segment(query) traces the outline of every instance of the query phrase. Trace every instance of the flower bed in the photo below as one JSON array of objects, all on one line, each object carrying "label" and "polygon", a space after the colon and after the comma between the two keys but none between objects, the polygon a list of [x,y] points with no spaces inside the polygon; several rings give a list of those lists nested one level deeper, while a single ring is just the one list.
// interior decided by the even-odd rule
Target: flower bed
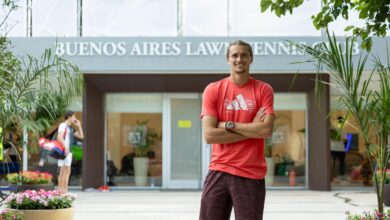
[{"label": "flower bed", "polygon": [[346,212],[347,218],[345,219],[350,220],[390,220],[390,210],[385,211],[387,212],[382,213],[376,210],[371,212],[370,211],[366,212],[363,212],[363,214],[357,214],[353,215],[349,212]]},{"label": "flower bed", "polygon": [[52,182],[52,175],[46,172],[32,171],[21,171],[23,172],[8,174],[6,177],[6,179],[9,183],[17,185],[20,184],[29,184],[27,185],[34,184],[48,184]]},{"label": "flower bed", "polygon": [[56,190],[50,191],[41,190],[37,191],[33,190],[25,190],[27,191],[16,193],[11,193],[7,198],[4,203],[8,209],[12,209],[27,210],[50,209],[63,209],[72,207],[73,202],[76,198],[75,195],[68,193],[63,194]]},{"label": "flower bed", "polygon": [[24,219],[24,215],[23,212],[16,210],[9,210],[5,209],[0,212],[0,220],[22,220]]}]

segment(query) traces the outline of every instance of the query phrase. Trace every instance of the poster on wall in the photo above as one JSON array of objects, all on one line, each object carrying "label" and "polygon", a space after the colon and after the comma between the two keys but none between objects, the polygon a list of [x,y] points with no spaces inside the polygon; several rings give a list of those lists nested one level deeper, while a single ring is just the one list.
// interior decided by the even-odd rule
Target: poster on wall
[{"label": "poster on wall", "polygon": [[130,147],[135,147],[147,145],[146,144],[147,126],[145,125],[125,125],[124,127],[123,125],[124,137],[123,144]]}]

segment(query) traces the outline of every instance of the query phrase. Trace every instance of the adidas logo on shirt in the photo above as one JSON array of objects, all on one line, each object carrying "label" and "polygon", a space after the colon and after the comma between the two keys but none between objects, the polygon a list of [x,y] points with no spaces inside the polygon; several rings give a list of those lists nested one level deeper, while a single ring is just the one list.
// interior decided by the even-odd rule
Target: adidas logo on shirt
[{"label": "adidas logo on shirt", "polygon": [[255,103],[254,101],[249,99],[245,99],[242,94],[238,94],[235,99],[231,100],[227,99],[225,99],[224,104],[225,109],[229,111],[236,110],[234,111],[241,110],[247,111],[250,110],[254,110],[255,108]]}]

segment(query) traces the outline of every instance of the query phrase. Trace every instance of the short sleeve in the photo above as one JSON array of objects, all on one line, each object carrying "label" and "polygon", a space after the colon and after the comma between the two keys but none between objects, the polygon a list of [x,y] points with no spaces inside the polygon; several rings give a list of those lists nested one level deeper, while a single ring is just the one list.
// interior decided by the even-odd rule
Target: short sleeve
[{"label": "short sleeve", "polygon": [[67,127],[65,123],[61,123],[58,128],[58,132],[65,132],[66,127]]},{"label": "short sleeve", "polygon": [[213,83],[207,86],[204,91],[202,101],[202,107],[201,118],[203,118],[203,116],[210,116],[217,117],[217,96],[218,94],[216,85]]},{"label": "short sleeve", "polygon": [[269,84],[265,84],[263,85],[262,94],[262,104],[261,106],[265,108],[266,112],[266,114],[274,114],[274,93],[272,88]]}]

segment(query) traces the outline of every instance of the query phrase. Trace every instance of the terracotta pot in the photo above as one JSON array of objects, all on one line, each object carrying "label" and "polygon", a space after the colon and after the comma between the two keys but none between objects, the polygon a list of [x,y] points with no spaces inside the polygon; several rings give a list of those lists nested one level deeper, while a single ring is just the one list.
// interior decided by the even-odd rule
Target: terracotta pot
[{"label": "terracotta pot", "polygon": [[384,184],[384,202],[385,206],[390,206],[390,184]]},{"label": "terracotta pot", "polygon": [[50,209],[30,210],[17,210],[23,212],[24,216],[24,220],[72,220],[74,215],[74,209],[72,206],[71,208],[61,209]]}]

